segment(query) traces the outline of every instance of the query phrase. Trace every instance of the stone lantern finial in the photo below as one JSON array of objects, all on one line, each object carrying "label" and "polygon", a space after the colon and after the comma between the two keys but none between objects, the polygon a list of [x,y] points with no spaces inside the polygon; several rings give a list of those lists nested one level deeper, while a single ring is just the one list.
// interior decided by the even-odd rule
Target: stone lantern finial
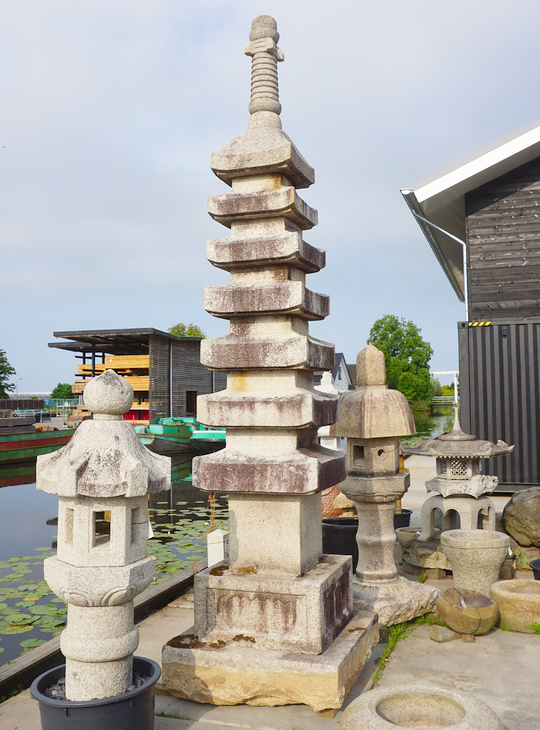
[{"label": "stone lantern finial", "polygon": [[92,379],[85,388],[83,396],[85,406],[93,415],[94,420],[122,420],[123,414],[130,410],[133,400],[133,389],[129,383],[112,370],[107,370],[100,376]]},{"label": "stone lantern finial", "polygon": [[386,380],[385,358],[384,353],[370,343],[365,349],[358,353],[356,363],[356,376],[357,380],[356,387],[361,388],[377,386],[387,389]]},{"label": "stone lantern finial", "polygon": [[283,52],[276,46],[279,39],[276,22],[271,16],[263,15],[253,19],[250,35],[250,42],[245,48],[245,54],[252,57],[251,88],[251,98],[249,106],[249,111],[252,116],[260,112],[268,112],[272,114],[257,119],[258,122],[265,120],[263,126],[281,126],[278,118],[282,108],[279,99],[277,63],[284,60]]}]

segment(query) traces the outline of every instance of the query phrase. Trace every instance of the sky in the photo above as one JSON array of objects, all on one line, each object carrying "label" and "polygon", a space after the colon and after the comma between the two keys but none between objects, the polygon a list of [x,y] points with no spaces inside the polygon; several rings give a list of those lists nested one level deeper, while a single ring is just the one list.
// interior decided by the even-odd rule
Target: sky
[{"label": "sky", "polygon": [[278,65],[283,128],[315,170],[316,183],[300,195],[319,212],[319,225],[303,236],[308,243],[327,250],[327,268],[307,278],[310,289],[330,295],[330,317],[309,327],[313,336],[331,342],[352,362],[364,346],[374,321],[388,313],[413,321],[433,347],[432,370],[453,370],[458,368],[457,324],[465,313],[399,191],[539,117],[537,29],[540,25],[540,4],[527,1],[414,0],[382,2],[297,0],[21,0],[3,5],[0,32],[0,92],[3,108],[0,126],[0,345],[15,370],[20,392],[47,392],[59,382],[73,382],[77,364],[72,353],[47,348],[54,331],[146,327],[165,330],[176,322],[195,322],[211,337],[227,333],[229,322],[211,317],[203,308],[203,287],[225,283],[229,276],[206,261],[205,241],[229,234],[206,213],[206,198],[229,190],[210,170],[210,155],[248,127],[250,60],[243,52],[254,16],[267,13],[276,18],[285,62]]}]

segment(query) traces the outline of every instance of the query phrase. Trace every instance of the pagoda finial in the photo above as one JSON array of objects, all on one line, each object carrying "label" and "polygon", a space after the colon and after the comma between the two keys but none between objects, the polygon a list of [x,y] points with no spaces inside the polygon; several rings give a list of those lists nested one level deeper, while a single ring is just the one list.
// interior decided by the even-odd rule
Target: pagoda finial
[{"label": "pagoda finial", "polygon": [[[271,16],[263,15],[253,19],[250,35],[250,42],[245,48],[245,54],[252,57],[251,90],[251,98],[249,106],[249,113],[256,116],[250,120],[250,126],[280,126],[279,115],[281,111],[281,105],[279,101],[277,62],[285,60],[283,53],[277,45],[279,38],[276,21]],[[265,112],[270,114],[259,115],[260,112]]]}]

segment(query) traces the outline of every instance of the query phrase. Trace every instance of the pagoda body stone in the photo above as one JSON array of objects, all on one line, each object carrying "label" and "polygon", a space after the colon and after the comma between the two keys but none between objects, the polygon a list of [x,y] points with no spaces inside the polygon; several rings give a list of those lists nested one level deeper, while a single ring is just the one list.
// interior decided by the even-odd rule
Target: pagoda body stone
[{"label": "pagoda body stone", "polygon": [[341,492],[355,504],[358,517],[357,541],[359,556],[353,587],[355,609],[377,611],[380,625],[388,625],[408,620],[433,609],[438,593],[437,589],[399,577],[393,554],[395,543],[394,516],[396,501],[402,497],[409,485],[409,474],[399,472],[399,437],[415,432],[414,418],[403,393],[387,389],[384,354],[371,344],[357,356],[357,390],[345,393],[340,400],[339,421],[330,429],[336,436],[347,437],[347,477],[340,487]]},{"label": "pagoda body stone", "polygon": [[[303,231],[317,224],[317,213],[302,200],[296,190],[313,184],[314,172],[281,128],[276,65],[283,58],[275,21],[267,15],[254,20],[245,53],[253,58],[249,128],[212,156],[211,165],[215,174],[232,188],[230,192],[209,198],[209,215],[230,229],[229,237],[207,242],[210,263],[231,273],[230,283],[205,290],[205,307],[212,315],[230,320],[230,334],[201,342],[201,361],[208,369],[227,371],[227,390],[198,398],[198,419],[206,425],[227,428],[226,449],[194,460],[193,481],[202,490],[229,494],[229,562],[195,575],[195,632],[171,640],[163,650],[163,685],[169,692],[198,701],[225,704],[274,705],[303,702],[319,709],[339,707],[371,651],[378,634],[373,615],[362,619],[360,631],[348,631],[353,616],[350,557],[322,555],[321,491],[345,478],[344,454],[317,445],[317,430],[336,421],[337,398],[313,389],[313,371],[331,369],[334,362],[334,346],[309,336],[309,321],[323,319],[329,312],[329,298],[306,288],[306,274],[317,272],[325,265],[325,253],[303,241]],[[324,675],[328,680],[316,700],[311,689]]]},{"label": "pagoda body stone", "polygon": [[89,382],[84,393],[85,406],[93,413],[93,419],[84,421],[66,446],[55,452],[37,458],[36,489],[59,496],[58,536],[58,554],[43,561],[45,579],[54,593],[68,604],[67,625],[61,636],[60,645],[66,660],[66,699],[73,701],[83,701],[114,696],[126,691],[133,677],[133,653],[138,645],[139,633],[133,622],[133,599],[149,585],[155,574],[155,558],[146,556],[148,525],[148,493],[170,488],[170,459],[152,453],[141,444],[131,424],[121,417],[131,408],[133,391],[130,385],[109,369],[102,375]]}]

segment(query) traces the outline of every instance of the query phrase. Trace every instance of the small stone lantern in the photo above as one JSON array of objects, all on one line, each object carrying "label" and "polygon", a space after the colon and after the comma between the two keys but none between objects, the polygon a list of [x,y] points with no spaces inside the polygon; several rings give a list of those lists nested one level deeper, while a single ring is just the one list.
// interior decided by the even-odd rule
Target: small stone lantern
[{"label": "small stone lantern", "polygon": [[66,699],[73,701],[100,699],[125,692],[132,681],[133,654],[138,644],[138,631],[133,622],[134,610],[133,599],[154,579],[156,558],[146,556],[148,525],[148,493],[170,489],[170,459],[152,453],[141,444],[131,424],[121,419],[133,403],[133,391],[130,385],[112,370],[88,382],[84,392],[84,404],[93,414],[93,419],[82,423],[68,444],[58,451],[37,458],[37,490],[59,495],[58,542],[57,555],[44,561],[45,579],[54,593],[68,603],[68,624],[61,636],[61,649],[66,658]]},{"label": "small stone lantern", "polygon": [[484,528],[495,530],[495,507],[493,501],[486,496],[494,491],[498,484],[498,477],[481,474],[480,459],[509,454],[515,449],[501,440],[496,444],[489,441],[477,439],[474,435],[467,434],[461,428],[456,407],[454,425],[451,433],[444,433],[430,439],[415,447],[404,447],[405,453],[436,457],[436,477],[426,482],[427,491],[435,493],[427,498],[422,506],[422,532],[418,539],[422,541],[428,541],[434,534],[434,511],[439,508],[443,514],[442,531],[457,528],[457,515],[460,515],[460,528],[465,529],[476,529],[480,520]]},{"label": "small stone lantern", "polygon": [[394,515],[396,502],[409,487],[409,474],[399,472],[400,437],[415,432],[414,420],[406,398],[401,392],[387,389],[384,354],[371,344],[357,356],[357,388],[341,396],[338,421],[331,429],[331,434],[347,438],[347,478],[339,486],[341,492],[354,502],[358,516],[357,540],[359,556],[353,587],[355,609],[377,611],[380,625],[387,625],[412,618],[430,610],[438,594],[438,590],[399,577],[393,554],[395,544]]}]

